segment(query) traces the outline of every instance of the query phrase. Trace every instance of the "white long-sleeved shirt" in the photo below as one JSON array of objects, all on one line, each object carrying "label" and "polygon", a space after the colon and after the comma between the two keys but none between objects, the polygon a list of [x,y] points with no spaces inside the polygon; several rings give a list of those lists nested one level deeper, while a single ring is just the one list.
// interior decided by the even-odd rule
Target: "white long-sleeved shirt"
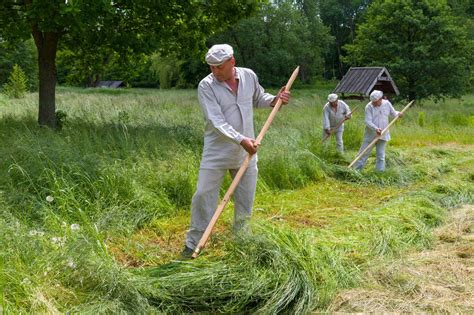
[{"label": "white long-sleeved shirt", "polygon": [[[389,122],[389,117],[395,117],[400,113],[394,109],[391,103],[387,100],[382,100],[381,106],[376,107],[370,102],[366,105],[365,112],[365,121],[366,127],[365,132],[365,136],[371,138],[375,138],[376,134],[376,129],[384,129],[388,126]],[[390,134],[389,129],[381,138],[381,140],[390,141]]]},{"label": "white long-sleeved shirt", "polygon": [[[259,83],[256,75],[252,70],[235,66],[235,76],[238,81],[238,89],[236,95],[225,82],[219,82],[212,73],[205,77],[198,86],[198,98],[204,115],[205,125],[204,145],[201,163],[201,169],[238,169],[248,154],[239,143],[246,137],[254,139],[253,107],[269,107],[275,96],[265,92]],[[251,163],[256,161],[256,155],[253,155]]]},{"label": "white long-sleeved shirt", "polygon": [[[345,116],[350,113],[350,109],[348,105],[344,101],[338,100],[338,104],[335,112],[328,101],[323,108],[323,130],[336,127],[338,123],[344,120]],[[336,131],[343,130],[345,124],[342,124]]]}]

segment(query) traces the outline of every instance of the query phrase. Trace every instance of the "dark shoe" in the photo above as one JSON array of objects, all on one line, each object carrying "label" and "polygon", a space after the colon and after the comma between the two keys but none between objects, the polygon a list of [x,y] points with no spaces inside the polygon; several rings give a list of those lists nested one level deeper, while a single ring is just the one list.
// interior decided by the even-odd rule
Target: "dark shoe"
[{"label": "dark shoe", "polygon": [[187,259],[193,258],[192,257],[193,252],[194,254],[194,249],[188,248],[190,247],[185,246],[182,252],[181,253],[181,257]]}]

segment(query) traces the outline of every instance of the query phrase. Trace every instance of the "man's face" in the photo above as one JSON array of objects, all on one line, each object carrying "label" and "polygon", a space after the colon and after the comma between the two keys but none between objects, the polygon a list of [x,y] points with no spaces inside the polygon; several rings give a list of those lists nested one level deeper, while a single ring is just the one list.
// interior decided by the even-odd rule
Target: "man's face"
[{"label": "man's face", "polygon": [[382,103],[382,98],[379,99],[375,101],[372,101],[372,104],[377,107],[379,107]]},{"label": "man's face", "polygon": [[217,80],[221,82],[226,81],[232,78],[234,74],[234,69],[235,61],[234,57],[231,57],[230,59],[226,61],[222,64],[218,66],[210,66],[210,68],[213,74]]},{"label": "man's face", "polygon": [[338,103],[337,99],[336,101],[332,102],[329,102],[332,107],[337,107]]}]

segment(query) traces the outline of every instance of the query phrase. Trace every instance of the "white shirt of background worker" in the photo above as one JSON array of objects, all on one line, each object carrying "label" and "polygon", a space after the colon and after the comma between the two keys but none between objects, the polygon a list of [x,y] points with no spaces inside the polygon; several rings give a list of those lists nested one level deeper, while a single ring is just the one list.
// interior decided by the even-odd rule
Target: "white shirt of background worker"
[{"label": "white shirt of background worker", "polygon": [[248,167],[234,193],[235,214],[234,219],[234,230],[240,230],[251,214],[254,200],[257,176],[257,153],[258,145],[255,141],[253,107],[269,107],[274,106],[280,97],[284,105],[288,103],[290,95],[282,87],[277,96],[265,92],[259,83],[256,75],[252,70],[235,66],[234,52],[232,47],[227,44],[213,45],[207,53],[205,59],[210,67],[211,73],[200,81],[198,88],[198,98],[204,117],[205,124],[204,145],[196,191],[192,199],[190,228],[188,231],[182,256],[189,257],[196,247],[216,209],[221,184],[227,170],[234,177],[242,163],[248,154],[253,154]]}]

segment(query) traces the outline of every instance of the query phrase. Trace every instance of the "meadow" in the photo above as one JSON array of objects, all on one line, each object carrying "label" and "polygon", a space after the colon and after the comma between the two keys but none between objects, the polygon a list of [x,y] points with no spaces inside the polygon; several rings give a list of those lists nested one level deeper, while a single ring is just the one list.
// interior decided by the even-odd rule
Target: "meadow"
[{"label": "meadow", "polygon": [[[157,313],[221,312],[302,313],[327,310],[338,291],[365,285],[364,273],[408,252],[429,249],[433,243],[433,230],[442,224],[451,209],[474,202],[474,94],[435,102],[416,103],[391,129],[392,139],[387,147],[387,172],[375,173],[373,156],[361,173],[347,168],[358,150],[363,136],[363,108],[367,102],[349,101],[351,107],[360,106],[344,129],[345,154],[335,152],[334,138],[322,145],[322,106],[333,85],[320,88],[293,89],[291,103],[280,111],[263,141],[259,153],[259,182],[250,232],[239,236],[231,233],[233,215],[232,204],[228,205],[209,243],[198,259],[184,262],[179,259],[189,221],[189,209],[198,174],[204,125],[195,90],[103,89],[58,88],[57,100],[61,129],[56,131],[38,127],[36,122],[38,94],[32,93],[21,99],[9,99],[0,93],[0,172],[0,311],[18,313],[94,313],[98,312]],[[270,111],[262,109],[255,112],[257,133]],[[394,102],[395,109],[401,110],[407,102]],[[225,192],[231,180],[227,177],[221,192]]]}]

